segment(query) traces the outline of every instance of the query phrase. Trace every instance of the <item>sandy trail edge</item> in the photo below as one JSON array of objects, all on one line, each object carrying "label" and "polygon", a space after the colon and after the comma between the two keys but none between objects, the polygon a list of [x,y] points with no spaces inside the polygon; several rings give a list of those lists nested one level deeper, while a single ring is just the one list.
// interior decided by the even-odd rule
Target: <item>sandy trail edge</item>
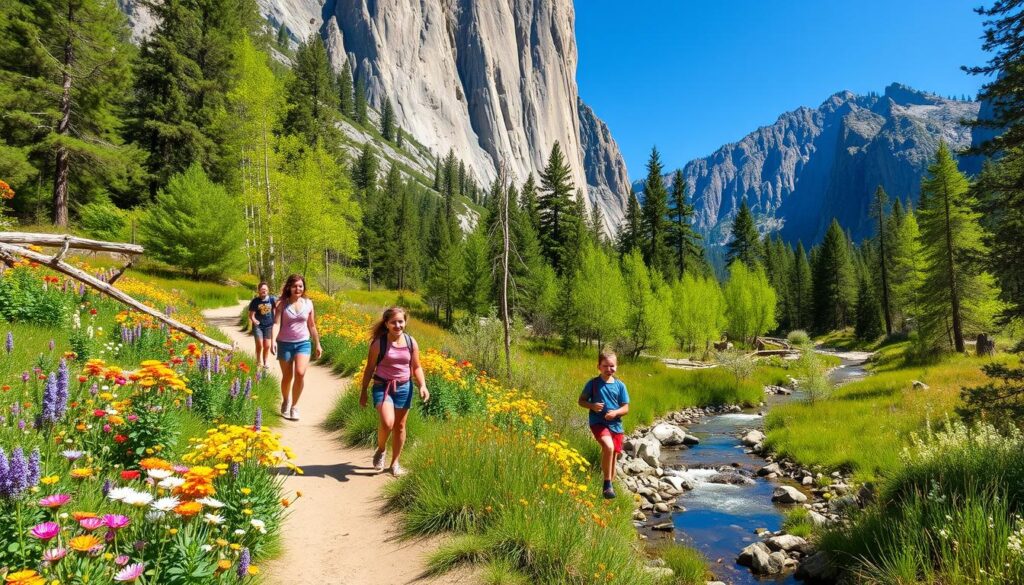
[{"label": "sandy trail edge", "polygon": [[[466,584],[474,580],[466,573],[449,574],[435,579],[421,579],[427,555],[438,547],[439,539],[401,541],[397,540],[397,517],[381,512],[380,490],[390,479],[389,475],[375,473],[371,466],[371,450],[345,447],[337,433],[325,431],[322,425],[339,395],[350,381],[334,375],[326,366],[310,365],[300,403],[302,420],[298,422],[286,421],[274,430],[281,433],[283,443],[294,450],[297,464],[306,474],[288,476],[285,481],[286,492],[302,491],[303,495],[291,508],[281,534],[283,552],[279,557],[265,563],[260,568],[267,576],[266,583],[293,584],[394,585],[411,583]],[[252,355],[254,348],[253,339],[238,329],[238,320],[245,303],[202,312],[208,323],[219,328],[238,348]],[[276,411],[264,416],[280,416]],[[277,366],[272,366],[272,372],[279,373]]]}]

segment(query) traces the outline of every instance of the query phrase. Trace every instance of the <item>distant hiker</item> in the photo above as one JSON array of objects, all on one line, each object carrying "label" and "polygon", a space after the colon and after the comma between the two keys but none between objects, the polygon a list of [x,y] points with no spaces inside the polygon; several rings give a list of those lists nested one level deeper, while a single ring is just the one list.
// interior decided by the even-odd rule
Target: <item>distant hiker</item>
[{"label": "distant hiker", "polygon": [[629,412],[629,398],[626,385],[614,377],[617,367],[617,356],[612,350],[603,350],[598,357],[598,368],[600,375],[587,382],[578,400],[579,405],[589,410],[589,423],[591,431],[601,447],[601,463],[603,475],[603,497],[610,499],[616,496],[613,485],[616,459],[622,452],[624,433],[621,418]]},{"label": "distant hiker", "polygon": [[274,311],[277,298],[269,294],[269,285],[265,282],[260,282],[257,288],[257,296],[250,301],[248,308],[248,313],[255,342],[255,352],[257,365],[264,369],[268,368],[269,354],[274,353],[273,342],[273,331],[275,319]]},{"label": "distant hiker", "polygon": [[426,402],[431,397],[426,386],[424,372],[420,364],[419,346],[412,337],[405,333],[406,322],[406,311],[398,306],[384,310],[381,320],[372,329],[368,357],[361,381],[360,406],[365,407],[368,401],[367,389],[372,379],[373,403],[379,415],[377,447],[373,457],[373,467],[379,471],[384,471],[384,462],[389,434],[392,439],[392,452],[390,470],[395,477],[405,474],[398,461],[406,439],[406,424],[408,413],[413,401],[412,378],[415,377],[421,399]]},{"label": "distant hiker", "polygon": [[316,328],[313,303],[305,295],[304,277],[293,273],[287,279],[276,307],[274,323],[279,326],[276,351],[282,372],[281,387],[282,400],[281,413],[284,418],[295,421],[300,419],[298,404],[304,385],[304,378],[309,364],[311,351],[313,360],[319,358],[322,353],[318,332]]}]

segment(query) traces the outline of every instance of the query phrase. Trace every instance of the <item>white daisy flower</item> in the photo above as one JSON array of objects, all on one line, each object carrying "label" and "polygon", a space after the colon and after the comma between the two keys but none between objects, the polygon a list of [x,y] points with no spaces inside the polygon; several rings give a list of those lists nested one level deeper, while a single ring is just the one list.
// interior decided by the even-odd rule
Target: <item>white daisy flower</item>
[{"label": "white daisy flower", "polygon": [[209,513],[205,513],[204,518],[205,522],[212,525],[218,525],[223,524],[225,520],[222,516],[215,514]]},{"label": "white daisy flower", "polygon": [[180,500],[175,497],[164,497],[157,500],[151,504],[153,509],[162,512],[169,512],[171,511],[180,504]]},{"label": "white daisy flower", "polygon": [[172,490],[177,488],[184,484],[185,480],[182,478],[172,476],[162,480],[156,485],[159,487],[168,490]]},{"label": "white daisy flower", "polygon": [[204,497],[204,498],[196,500],[199,503],[210,508],[219,509],[226,505],[224,503],[211,497]]},{"label": "white daisy flower", "polygon": [[202,551],[206,552],[210,552],[213,550],[213,546],[208,544],[205,544],[200,547]]},{"label": "white daisy flower", "polygon": [[232,533],[236,536],[242,536],[246,534],[246,531],[241,529],[237,529]]},{"label": "white daisy flower", "polygon": [[145,518],[146,522],[151,523],[156,523],[161,521],[166,515],[165,511],[159,510],[151,510],[146,513]]},{"label": "white daisy flower", "polygon": [[266,534],[266,526],[264,521],[257,519],[250,520],[250,525],[262,534]]},{"label": "white daisy flower", "polygon": [[135,492],[134,490],[128,487],[113,487],[108,493],[108,498],[115,501],[124,501],[124,499]]},{"label": "white daisy flower", "polygon": [[162,469],[151,469],[147,471],[148,476],[156,480],[162,480],[167,478],[173,475],[173,471]]},{"label": "white daisy flower", "polygon": [[149,505],[154,500],[154,496],[148,493],[132,490],[131,494],[125,497],[122,501],[126,504],[137,507],[144,507]]}]

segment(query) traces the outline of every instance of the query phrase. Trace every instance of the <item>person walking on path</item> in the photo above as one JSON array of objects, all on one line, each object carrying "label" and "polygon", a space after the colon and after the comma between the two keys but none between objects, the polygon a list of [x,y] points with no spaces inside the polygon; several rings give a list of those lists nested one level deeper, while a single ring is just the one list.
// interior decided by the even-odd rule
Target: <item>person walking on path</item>
[{"label": "person walking on path", "polygon": [[282,402],[281,413],[284,418],[295,421],[300,419],[298,404],[304,385],[304,378],[309,365],[311,354],[313,359],[318,359],[323,352],[316,327],[313,302],[305,296],[305,285],[304,278],[297,274],[291,274],[287,279],[275,311],[274,323],[279,326],[276,351],[282,372],[281,385]]},{"label": "person walking on path", "polygon": [[250,301],[248,308],[248,313],[255,342],[255,353],[257,365],[265,370],[268,369],[269,355],[275,352],[273,345],[273,333],[275,318],[274,312],[277,298],[269,294],[269,286],[267,282],[260,282],[257,288],[257,296]]},{"label": "person walking on path", "polygon": [[601,463],[603,475],[603,497],[610,499],[616,497],[613,485],[616,457],[622,453],[624,434],[621,418],[629,412],[629,397],[625,384],[614,376],[617,370],[617,355],[608,349],[600,353],[598,360],[599,375],[586,383],[578,400],[580,406],[589,410],[589,425],[594,436],[601,448]]},{"label": "person walking on path", "polygon": [[406,311],[399,307],[393,307],[384,311],[381,320],[373,327],[367,361],[362,376],[359,402],[361,407],[366,407],[368,400],[367,389],[372,379],[373,404],[379,415],[377,439],[378,445],[373,457],[373,466],[378,471],[384,471],[384,463],[388,438],[392,439],[391,473],[396,477],[404,474],[399,458],[406,439],[406,421],[413,401],[412,378],[416,380],[422,401],[428,401],[430,396],[421,364],[418,345],[412,337],[405,333],[406,321]]}]

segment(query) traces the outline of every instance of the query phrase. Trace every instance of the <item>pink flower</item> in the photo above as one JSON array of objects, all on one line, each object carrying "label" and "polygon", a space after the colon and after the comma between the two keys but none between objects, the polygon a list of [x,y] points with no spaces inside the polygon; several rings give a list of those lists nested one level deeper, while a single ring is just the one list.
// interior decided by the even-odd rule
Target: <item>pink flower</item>
[{"label": "pink flower", "polygon": [[173,466],[173,470],[177,473],[180,474],[184,474],[188,472],[190,468],[186,466],[178,464]]},{"label": "pink flower", "polygon": [[67,549],[58,547],[44,551],[43,556],[43,560],[52,563],[54,563],[64,558],[67,553]]},{"label": "pink flower", "polygon": [[139,578],[143,574],[144,568],[144,563],[135,563],[125,567],[114,576],[115,581],[124,582],[132,582]]},{"label": "pink flower", "polygon": [[118,530],[125,527],[130,523],[130,519],[126,516],[118,514],[107,514],[103,516],[103,523],[113,530]]},{"label": "pink flower", "polygon": [[30,531],[31,535],[36,538],[42,540],[47,541],[57,536],[60,531],[60,526],[55,522],[44,522],[33,527]]},{"label": "pink flower", "polygon": [[67,494],[52,494],[54,495],[47,496],[39,500],[39,506],[47,508],[58,508],[69,502],[71,500],[71,496]]},{"label": "pink flower", "polygon": [[89,517],[87,518],[82,518],[79,522],[80,526],[84,529],[88,531],[93,531],[105,525],[103,519],[96,517]]},{"label": "pink flower", "polygon": [[127,555],[118,555],[114,560],[114,562],[118,565],[123,566],[127,564],[130,559]]}]

